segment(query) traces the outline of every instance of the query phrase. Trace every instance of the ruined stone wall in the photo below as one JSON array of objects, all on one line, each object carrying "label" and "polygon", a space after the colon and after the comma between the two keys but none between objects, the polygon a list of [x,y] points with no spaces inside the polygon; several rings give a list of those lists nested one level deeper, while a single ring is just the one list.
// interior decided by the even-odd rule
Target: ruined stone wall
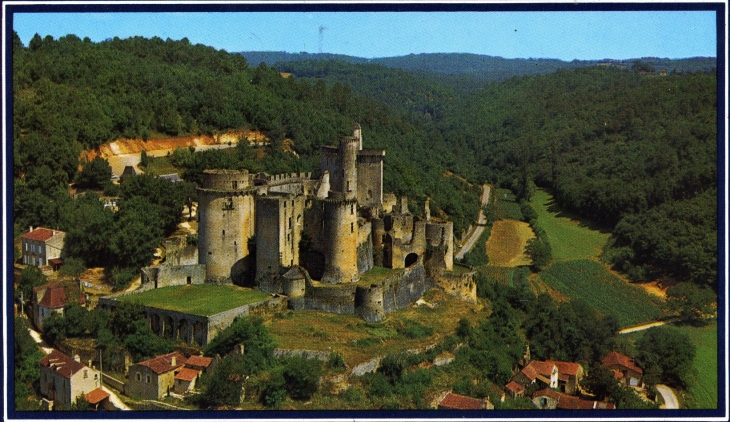
[{"label": "ruined stone wall", "polygon": [[197,264],[195,265],[172,265],[164,264],[157,267],[146,267],[141,269],[142,277],[142,283],[140,287],[141,290],[146,290],[172,286],[176,286],[190,284],[204,284],[206,280],[206,266]]},{"label": "ruined stone wall", "polygon": [[444,222],[442,223],[431,221],[426,223],[426,237],[430,251],[429,263],[428,264],[429,268],[439,268],[449,270],[453,270],[454,241],[453,236],[453,222]]},{"label": "ruined stone wall", "polygon": [[358,203],[362,206],[381,206],[383,198],[383,158],[386,152],[382,150],[360,150],[357,155],[357,195]]},{"label": "ruined stone wall", "polygon": [[411,235],[406,237],[405,239],[393,236],[392,241],[392,255],[391,268],[406,268],[406,257],[411,254],[416,254],[419,260],[425,255],[426,247],[427,246],[425,232],[425,222],[420,221],[416,221],[412,227]]},{"label": "ruined stone wall", "polygon": [[418,263],[377,283],[373,283],[368,286],[359,286],[355,293],[355,313],[371,323],[383,320],[386,314],[411,305],[421,298],[427,290],[435,286],[427,277],[422,263],[419,259]]},{"label": "ruined stone wall", "polygon": [[198,263],[198,251],[197,246],[187,244],[187,240],[185,236],[179,236],[170,239],[166,239],[164,243],[165,253],[165,264],[176,265],[193,265]]},{"label": "ruined stone wall", "polygon": [[361,274],[373,268],[374,264],[373,257],[373,247],[372,238],[370,234],[370,223],[369,223],[362,227],[361,226],[361,231],[359,236],[357,250],[357,266],[359,274]]},{"label": "ruined stone wall", "polygon": [[240,279],[247,268],[239,263],[249,255],[248,240],[254,236],[254,216],[255,208],[253,192],[249,187],[249,176],[246,170],[237,171],[225,170],[206,170],[203,175],[203,181],[197,191],[199,223],[198,230],[198,262],[207,266],[207,279],[212,282],[223,282]]},{"label": "ruined stone wall", "polygon": [[245,305],[223,312],[208,317],[209,322],[208,327],[208,337],[207,341],[211,341],[219,332],[231,325],[234,319],[239,316],[258,315],[271,315],[284,310],[287,308],[287,298],[282,296],[274,296],[267,300],[255,303]]},{"label": "ruined stone wall", "polygon": [[256,213],[258,217],[256,221],[256,257],[257,279],[274,274],[280,274],[283,269],[299,264],[299,246],[304,223],[304,213],[305,199],[302,195],[270,196],[258,197],[256,201]]},{"label": "ruined stone wall", "polygon": [[441,271],[430,275],[436,284],[448,294],[455,296],[465,301],[472,303],[477,303],[477,289],[474,277],[476,272],[473,268],[459,264],[456,265],[468,270],[464,272]]},{"label": "ruined stone wall", "polygon": [[307,309],[321,310],[327,312],[339,314],[354,314],[355,293],[356,285],[352,284],[329,285],[323,284],[307,284],[304,300],[304,307]]}]

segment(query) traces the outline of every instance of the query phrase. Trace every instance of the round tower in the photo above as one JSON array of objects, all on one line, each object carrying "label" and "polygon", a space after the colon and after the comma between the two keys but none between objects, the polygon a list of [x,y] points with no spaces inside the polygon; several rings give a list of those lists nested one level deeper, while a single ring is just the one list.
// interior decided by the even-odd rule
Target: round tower
[{"label": "round tower", "polygon": [[206,265],[206,279],[210,282],[229,282],[238,278],[246,271],[248,266],[244,260],[249,255],[248,242],[254,233],[254,203],[253,192],[249,191],[249,176],[247,170],[204,170],[201,186],[197,189],[198,199],[198,263]]},{"label": "round tower", "polygon": [[357,241],[358,237],[357,204],[355,200],[340,201],[336,200],[324,200],[324,219],[325,268],[321,281],[332,284],[354,282],[359,281],[359,274],[357,266]]},{"label": "round tower", "polygon": [[358,139],[358,149],[361,150],[363,149],[362,131],[361,127],[359,123],[354,123],[356,124],[352,127],[353,133],[353,137],[357,139]]},{"label": "round tower", "polygon": [[340,186],[346,200],[353,200],[357,198],[357,153],[359,146],[359,142],[358,138],[352,137],[342,137],[340,141],[339,153],[341,161],[341,173],[340,175],[342,182]]}]

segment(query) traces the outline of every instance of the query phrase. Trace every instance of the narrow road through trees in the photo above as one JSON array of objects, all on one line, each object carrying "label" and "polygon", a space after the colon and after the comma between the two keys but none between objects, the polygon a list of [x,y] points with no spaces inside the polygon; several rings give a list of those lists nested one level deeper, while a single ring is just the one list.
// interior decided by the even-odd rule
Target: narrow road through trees
[{"label": "narrow road through trees", "polygon": [[485,184],[483,187],[480,212],[478,218],[475,229],[462,247],[454,257],[458,260],[463,259],[464,255],[471,249],[484,231],[484,226],[487,221],[483,208],[488,204],[490,193],[490,186]]},{"label": "narrow road through trees", "polygon": [[679,402],[673,390],[667,386],[658,383],[655,387],[663,399],[664,403],[660,408],[665,409],[679,409]]}]

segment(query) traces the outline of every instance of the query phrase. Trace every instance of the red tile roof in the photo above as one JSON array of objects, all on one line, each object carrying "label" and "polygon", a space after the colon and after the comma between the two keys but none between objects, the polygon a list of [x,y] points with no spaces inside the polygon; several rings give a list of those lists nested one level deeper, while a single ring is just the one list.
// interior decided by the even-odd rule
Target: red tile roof
[{"label": "red tile roof", "polygon": [[86,367],[86,366],[74,360],[69,356],[55,349],[39,361],[40,365],[49,368],[65,378],[70,379],[75,374]]},{"label": "red tile roof", "polygon": [[100,388],[96,388],[85,395],[86,400],[91,404],[97,404],[107,398],[111,395]]},{"label": "red tile roof", "polygon": [[634,360],[627,356],[617,352],[613,351],[605,356],[602,362],[602,366],[610,367],[617,365],[629,370],[636,372],[643,375],[643,370],[634,363]]},{"label": "red tile roof", "polygon": [[559,401],[561,397],[561,393],[558,392],[554,390],[547,388],[536,391],[533,395],[532,398],[544,396],[552,398]]},{"label": "red tile roof", "polygon": [[439,408],[447,409],[460,410],[478,410],[483,408],[483,400],[478,399],[460,395],[452,393],[448,393],[444,398],[439,404]]},{"label": "red tile roof", "polygon": [[[154,371],[155,373],[160,374],[176,369],[184,365],[186,360],[184,356],[178,352],[173,352],[168,354],[160,356],[138,363],[138,365],[146,366]],[[172,365],[173,358],[175,358],[175,365]]]},{"label": "red tile roof", "polygon": [[555,361],[547,361],[545,362],[551,365],[554,364],[558,369],[560,375],[566,374],[567,375],[576,376],[581,368],[581,364],[571,362]]},{"label": "red tile roof", "polygon": [[557,407],[558,409],[569,410],[591,410],[595,409],[602,410],[610,410],[615,407],[612,403],[587,400],[581,399],[578,397],[565,394],[562,394],[558,402]]},{"label": "red tile roof", "polygon": [[22,239],[41,241],[45,242],[55,235],[55,234],[60,232],[45,228],[37,228],[30,232],[26,233],[21,236]]},{"label": "red tile roof", "polygon": [[54,286],[48,288],[39,303],[39,306],[46,308],[52,309],[61,308],[66,305],[68,301],[64,287],[60,286]]},{"label": "red tile roof", "polygon": [[523,368],[521,372],[525,375],[532,381],[533,381],[540,375],[550,379],[554,362],[550,361],[541,361],[533,360],[528,363],[528,365]]},{"label": "red tile roof", "polygon": [[175,377],[176,380],[191,381],[195,379],[200,373],[200,371],[195,369],[188,368],[184,368],[180,370],[180,371]]},{"label": "red tile roof", "polygon": [[186,362],[186,366],[194,366],[203,368],[207,368],[212,362],[214,358],[193,355],[188,358]]},{"label": "red tile roof", "polygon": [[514,381],[511,381],[505,385],[506,389],[511,391],[514,393],[518,393],[524,390],[524,387]]}]

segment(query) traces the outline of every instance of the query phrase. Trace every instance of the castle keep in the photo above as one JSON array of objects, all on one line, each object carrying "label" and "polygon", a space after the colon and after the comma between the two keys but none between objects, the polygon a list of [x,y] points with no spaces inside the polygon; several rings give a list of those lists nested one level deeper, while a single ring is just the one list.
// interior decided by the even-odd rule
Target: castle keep
[{"label": "castle keep", "polygon": [[[309,173],[270,175],[263,173],[251,174],[246,170],[206,170],[198,191],[198,223],[197,263],[181,259],[173,246],[167,252],[167,261],[159,267],[143,269],[143,290],[173,285],[212,283],[253,287],[276,296],[284,294],[287,308],[295,309],[314,309],[336,313],[357,314],[369,321],[381,321],[387,313],[414,303],[430,288],[438,287],[464,300],[476,301],[476,288],[471,270],[454,271],[453,223],[431,218],[427,200],[423,219],[410,213],[407,198],[383,193],[383,150],[364,149],[361,128],[356,124],[351,136],[340,137],[338,146],[321,146],[320,177],[314,177]],[[206,329],[205,341],[212,337],[217,329]],[[111,301],[103,301],[109,306],[115,306]],[[147,309],[151,315],[158,311]]]}]

